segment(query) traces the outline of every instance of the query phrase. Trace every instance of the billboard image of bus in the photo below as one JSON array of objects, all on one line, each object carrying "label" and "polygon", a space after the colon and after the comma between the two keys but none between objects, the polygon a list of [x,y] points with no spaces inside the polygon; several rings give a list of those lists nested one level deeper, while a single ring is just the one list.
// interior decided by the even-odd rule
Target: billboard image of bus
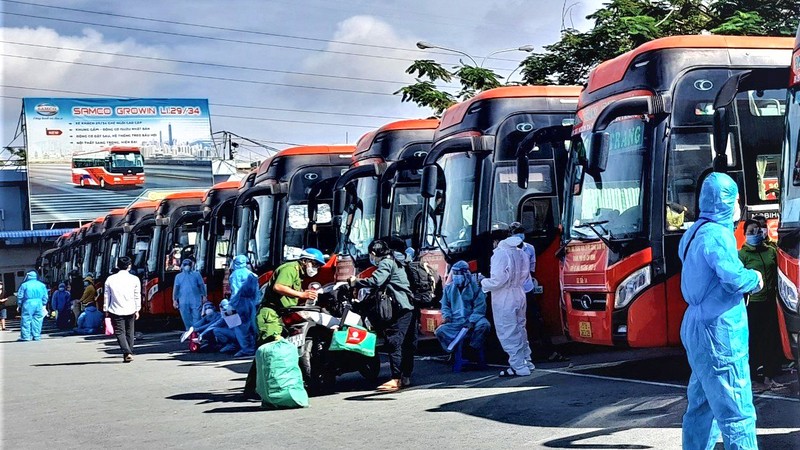
[{"label": "billboard image of bus", "polygon": [[123,186],[141,186],[145,183],[144,160],[139,147],[129,147],[113,146],[90,152],[76,153],[72,154],[72,183],[81,187],[95,186],[101,188]]}]

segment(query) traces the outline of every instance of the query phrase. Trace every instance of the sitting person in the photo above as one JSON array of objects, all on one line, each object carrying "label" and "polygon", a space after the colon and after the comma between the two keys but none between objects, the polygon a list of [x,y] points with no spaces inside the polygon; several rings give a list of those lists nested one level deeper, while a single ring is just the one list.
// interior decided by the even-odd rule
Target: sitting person
[{"label": "sitting person", "polygon": [[201,307],[201,314],[200,319],[193,324],[191,328],[199,336],[211,327],[220,325],[218,323],[223,321],[221,313],[217,312],[213,304],[209,301],[205,301]]},{"label": "sitting person", "polygon": [[100,333],[104,320],[104,314],[97,309],[95,302],[91,302],[80,315],[77,321],[77,327],[73,330],[75,334],[87,335]]},{"label": "sitting person", "polygon": [[491,327],[485,316],[486,312],[486,302],[485,295],[477,281],[476,277],[470,273],[468,264],[463,261],[458,261],[452,266],[449,277],[450,282],[445,286],[441,302],[441,308],[443,323],[435,330],[435,334],[446,351],[464,328],[469,330],[456,347],[451,351],[455,351],[454,371],[459,372],[464,364],[461,353],[464,342],[468,342],[470,347],[477,353],[479,365],[485,365],[483,350],[484,340]]},{"label": "sitting person", "polygon": [[235,311],[230,308],[228,299],[224,299],[220,302],[219,309],[219,317],[220,323],[217,325],[211,325],[198,336],[202,340],[210,332],[217,345],[221,345],[220,353],[236,353],[239,349],[234,330],[228,326],[224,319],[225,316],[235,315]]}]

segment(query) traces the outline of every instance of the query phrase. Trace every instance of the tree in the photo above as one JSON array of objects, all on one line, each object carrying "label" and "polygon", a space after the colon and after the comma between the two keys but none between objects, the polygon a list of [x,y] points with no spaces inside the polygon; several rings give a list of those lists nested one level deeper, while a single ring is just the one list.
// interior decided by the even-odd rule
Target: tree
[{"label": "tree", "polygon": [[[592,68],[601,62],[615,57],[651,40],[667,36],[699,34],[705,32],[730,35],[771,36],[794,36],[797,24],[800,19],[800,0],[611,0],[602,8],[586,17],[594,22],[593,28],[585,32],[570,28],[563,29],[559,41],[544,47],[544,52],[532,54],[521,62],[522,84],[584,84]],[[433,60],[417,60],[405,72],[415,74],[416,82],[399,90],[394,94],[402,94],[402,101],[409,101],[433,109],[437,116],[457,101],[469,98],[481,91],[500,86],[501,77],[489,69],[462,64],[449,71]],[[462,87],[455,95],[445,91],[440,85],[457,78]]]}]

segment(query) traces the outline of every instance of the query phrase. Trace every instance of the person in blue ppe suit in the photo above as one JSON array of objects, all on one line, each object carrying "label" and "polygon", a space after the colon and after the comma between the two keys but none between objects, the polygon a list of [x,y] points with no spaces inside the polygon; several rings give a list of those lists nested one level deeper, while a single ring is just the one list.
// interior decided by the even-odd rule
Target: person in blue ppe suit
[{"label": "person in blue ppe suit", "polygon": [[28,272],[24,281],[19,288],[17,293],[18,301],[18,307],[21,312],[21,331],[19,340],[22,341],[40,340],[44,314],[43,310],[48,298],[48,293],[46,285],[38,280],[38,274],[34,271]]},{"label": "person in blue ppe suit", "polygon": [[[468,342],[470,347],[477,352],[479,363],[484,364],[483,349],[485,338],[491,327],[489,322],[486,318],[486,300],[485,295],[475,277],[470,271],[468,264],[464,261],[458,261],[452,267],[450,273],[450,282],[445,286],[441,302],[441,309],[443,324],[435,330],[435,334],[443,348],[447,350],[453,341],[465,327],[469,330],[469,337],[465,336],[463,342]],[[463,346],[459,345],[455,350],[455,358],[454,371],[459,372],[463,364],[461,356],[461,350]]]},{"label": "person in blue ppe suit", "polygon": [[82,312],[77,321],[77,326],[74,330],[74,333],[83,335],[96,334],[100,332],[104,319],[104,314],[98,310],[95,303],[93,302]]},{"label": "person in blue ppe suit", "polygon": [[217,312],[212,302],[207,301],[203,303],[201,310],[201,316],[200,320],[194,323],[192,327],[194,332],[198,333],[198,336],[205,332],[210,327],[218,325],[223,320],[221,314]]},{"label": "person in blue ppe suit", "polygon": [[179,310],[187,332],[192,325],[200,320],[201,316],[201,306],[203,301],[205,301],[207,293],[206,286],[199,272],[195,271],[193,262],[188,259],[184,259],[181,265],[181,272],[176,276],[173,291],[173,306]]},{"label": "person in blue ppe suit", "polygon": [[65,283],[60,283],[57,289],[53,293],[51,299],[51,309],[56,312],[57,316],[56,324],[59,330],[68,330],[71,326],[71,295],[69,291],[67,291]]},{"label": "person in blue ppe suit", "polygon": [[743,294],[758,292],[763,286],[762,275],[756,271],[745,269],[738,256],[733,223],[738,219],[738,185],[727,175],[713,172],[703,182],[699,199],[700,209],[699,219],[686,232],[680,241],[679,255],[683,263],[681,277],[681,290],[688,305],[681,327],[681,337],[692,371],[687,391],[688,407],[683,419],[683,449],[713,449],[721,431],[726,449],[756,449],[756,415],[753,403],[748,361],[748,331],[747,314]]},{"label": "person in blue ppe suit", "polygon": [[235,355],[237,357],[255,355],[255,345],[256,327],[255,320],[256,306],[259,301],[259,287],[258,280],[255,274],[247,268],[247,258],[243,255],[239,255],[234,258],[229,281],[231,292],[229,303],[230,307],[238,313],[243,323],[233,329],[240,349]]},{"label": "person in blue ppe suit", "polygon": [[229,304],[228,299],[224,299],[220,302],[219,309],[219,324],[211,326],[201,333],[200,337],[202,340],[207,333],[212,333],[215,343],[222,346],[219,351],[222,353],[232,353],[238,350],[237,340],[234,330],[228,327],[227,323],[225,322],[224,317],[234,313]]}]

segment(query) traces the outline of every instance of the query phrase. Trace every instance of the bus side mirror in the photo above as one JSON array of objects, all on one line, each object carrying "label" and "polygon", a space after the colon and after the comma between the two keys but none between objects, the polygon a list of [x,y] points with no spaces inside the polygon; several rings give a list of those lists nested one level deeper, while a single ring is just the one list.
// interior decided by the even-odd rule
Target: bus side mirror
[{"label": "bus side mirror", "polygon": [[333,216],[341,216],[344,211],[346,201],[347,193],[345,189],[339,189],[335,191],[333,199]]},{"label": "bus side mirror", "polygon": [[727,106],[721,106],[714,111],[713,122],[713,144],[716,155],[713,162],[713,168],[715,172],[725,172],[728,165],[728,159],[726,154],[728,146],[728,142],[730,131],[728,111]]},{"label": "bus side mirror", "polygon": [[380,188],[381,202],[381,206],[383,209],[387,209],[391,208],[392,204],[393,190],[393,184],[390,180],[386,180],[381,183]]},{"label": "bus side mirror", "polygon": [[524,154],[517,157],[517,185],[522,189],[528,189],[529,171],[529,161],[528,156]]},{"label": "bus side mirror", "polygon": [[235,208],[234,215],[234,227],[239,229],[242,225],[242,216],[244,212],[244,206],[240,205]]},{"label": "bus side mirror", "polygon": [[421,194],[423,198],[433,198],[436,194],[436,189],[438,181],[438,167],[433,164],[424,166],[421,178]]},{"label": "bus side mirror", "polygon": [[588,167],[591,172],[598,173],[603,172],[606,170],[610,148],[610,135],[605,132],[597,132],[592,135],[591,150],[589,154]]}]

